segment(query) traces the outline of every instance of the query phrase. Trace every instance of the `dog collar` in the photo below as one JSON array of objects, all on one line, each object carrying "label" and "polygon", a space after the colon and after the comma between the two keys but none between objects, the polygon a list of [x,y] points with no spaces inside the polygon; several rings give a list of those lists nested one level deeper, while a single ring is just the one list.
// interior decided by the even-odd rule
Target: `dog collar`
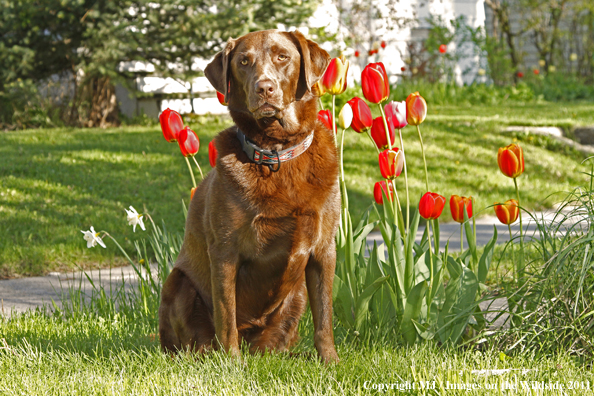
[{"label": "dog collar", "polygon": [[[257,164],[264,164],[268,166],[272,172],[276,172],[280,169],[281,163],[295,158],[307,150],[313,141],[314,131],[311,132],[300,144],[281,151],[270,151],[260,148],[248,139],[241,130],[237,127],[237,136],[242,146],[243,150],[247,155],[249,159]],[[273,165],[277,165],[276,169]]]}]

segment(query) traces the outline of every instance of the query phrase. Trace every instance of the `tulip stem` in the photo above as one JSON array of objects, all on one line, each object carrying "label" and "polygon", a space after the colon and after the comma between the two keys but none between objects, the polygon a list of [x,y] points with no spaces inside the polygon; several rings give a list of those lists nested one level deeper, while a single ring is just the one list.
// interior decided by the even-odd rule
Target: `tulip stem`
[{"label": "tulip stem", "polygon": [[520,227],[520,254],[518,268],[518,278],[523,278],[524,274],[524,242],[523,233],[522,218],[520,202],[519,190],[516,178],[513,178],[515,187],[518,204],[519,219]]},{"label": "tulip stem", "polygon": [[195,179],[194,174],[189,161],[188,157],[184,157],[185,159],[191,174],[191,176],[194,188],[196,188],[197,185]]},{"label": "tulip stem", "polygon": [[460,238],[461,250],[461,254],[462,254],[464,250],[463,245],[463,223],[461,223],[460,228]]},{"label": "tulip stem", "polygon": [[[400,203],[399,198],[396,187],[395,180],[391,179],[393,180],[389,180],[393,187],[395,199],[394,206],[395,206],[394,211],[395,223],[400,231],[402,238],[405,239],[405,243],[406,243],[404,227],[403,216]],[[389,189],[388,185],[385,186]]]},{"label": "tulip stem", "polygon": [[[513,238],[511,228],[511,224],[508,224],[508,228],[510,239],[510,244],[512,255],[512,261],[515,264],[514,256],[513,243]],[[518,266],[516,265],[514,265],[514,269],[515,273],[514,280],[515,278],[517,282],[518,269]]]},{"label": "tulip stem", "polygon": [[340,153],[340,180],[342,196],[343,215],[344,219],[344,223],[346,226],[346,215],[348,211],[348,198],[344,174],[343,160],[344,150],[344,136],[346,132],[346,129],[343,129],[341,134]]},{"label": "tulip stem", "polygon": [[431,191],[429,189],[428,175],[426,159],[425,155],[424,146],[420,129],[419,125],[416,125],[420,141],[422,153],[424,164],[425,173],[426,183],[426,187],[427,191]]},{"label": "tulip stem", "polygon": [[384,124],[387,141],[387,145],[388,149],[392,149],[392,142],[390,136],[386,117],[383,109],[380,103],[378,103],[378,106],[380,110],[382,117],[383,122]]},{"label": "tulip stem", "polygon": [[406,193],[406,205],[407,209],[406,226],[406,232],[408,235],[409,227],[410,208],[409,197],[408,181],[407,174],[407,164],[404,149],[402,135],[401,128],[398,129],[403,158],[404,166],[405,185]]},{"label": "tulip stem", "polygon": [[324,107],[322,102],[321,97],[318,97],[319,105],[320,103],[321,110],[324,110]]},{"label": "tulip stem", "polygon": [[203,179],[204,181],[204,176],[202,172],[201,168],[195,158],[195,156],[192,156],[192,158],[196,165],[200,173],[202,181]]},{"label": "tulip stem", "polygon": [[369,128],[366,132],[366,133],[369,137],[372,142],[373,147],[377,149],[376,150],[378,154],[378,156],[381,152],[377,145],[371,136],[370,131],[370,129]]},{"label": "tulip stem", "polygon": [[335,100],[336,96],[334,95],[332,95],[332,123],[334,138],[335,142],[335,146],[338,146],[337,139],[337,133],[335,119]]},{"label": "tulip stem", "polygon": [[434,275],[434,271],[432,257],[431,234],[431,220],[427,220],[428,236],[429,247],[430,265],[430,276],[429,289],[427,293],[427,318],[431,317],[430,316],[431,302],[431,292],[433,289]]}]

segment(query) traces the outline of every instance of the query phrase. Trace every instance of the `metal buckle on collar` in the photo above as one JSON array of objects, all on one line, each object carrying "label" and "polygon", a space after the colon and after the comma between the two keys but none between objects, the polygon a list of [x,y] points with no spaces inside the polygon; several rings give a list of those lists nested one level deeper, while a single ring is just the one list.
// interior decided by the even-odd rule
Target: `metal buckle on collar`
[{"label": "metal buckle on collar", "polygon": [[273,153],[272,154],[276,155],[277,159],[277,166],[275,170],[273,164],[266,164],[272,172],[277,172],[279,171],[281,166],[281,162],[279,153],[275,150],[271,152]]}]

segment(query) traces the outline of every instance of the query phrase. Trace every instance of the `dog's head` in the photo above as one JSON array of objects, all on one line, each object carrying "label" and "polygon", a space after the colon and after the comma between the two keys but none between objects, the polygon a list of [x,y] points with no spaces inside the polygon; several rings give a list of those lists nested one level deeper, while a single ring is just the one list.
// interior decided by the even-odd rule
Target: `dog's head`
[{"label": "dog's head", "polygon": [[273,117],[282,119],[287,108],[295,101],[299,101],[306,95],[310,96],[310,88],[322,77],[331,57],[314,42],[305,38],[300,32],[282,32],[274,30],[268,30],[250,33],[237,39],[229,39],[223,51],[219,52],[205,70],[205,75],[217,91],[223,93],[232,110],[250,113],[256,120]]}]

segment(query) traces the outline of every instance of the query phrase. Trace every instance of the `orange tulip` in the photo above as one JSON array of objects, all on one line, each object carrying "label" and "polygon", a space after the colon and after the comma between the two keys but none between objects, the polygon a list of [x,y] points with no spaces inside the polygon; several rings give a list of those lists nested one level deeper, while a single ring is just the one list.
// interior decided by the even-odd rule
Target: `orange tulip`
[{"label": "orange tulip", "polygon": [[507,146],[499,149],[497,159],[499,167],[502,173],[507,176],[511,178],[516,178],[524,172],[524,160],[523,151],[521,147],[515,144],[511,144]]},{"label": "orange tulip", "polygon": [[347,74],[349,66],[349,62],[343,54],[340,58],[333,58],[330,62],[321,80],[320,81],[324,91],[332,95],[337,95],[342,93],[346,90],[347,84]]},{"label": "orange tulip", "polygon": [[472,197],[463,197],[456,195],[452,195],[450,199],[450,207],[452,216],[454,220],[459,223],[464,223],[464,210],[466,207],[466,211],[468,218],[472,218]]},{"label": "orange tulip", "polygon": [[501,223],[508,225],[512,224],[518,219],[519,213],[519,207],[518,202],[514,199],[511,199],[502,204],[496,202],[494,208],[497,217]]},{"label": "orange tulip", "polygon": [[407,118],[408,124],[417,126],[423,122],[426,117],[427,113],[427,104],[425,100],[419,93],[420,92],[416,92],[409,95],[406,100],[406,108]]}]

